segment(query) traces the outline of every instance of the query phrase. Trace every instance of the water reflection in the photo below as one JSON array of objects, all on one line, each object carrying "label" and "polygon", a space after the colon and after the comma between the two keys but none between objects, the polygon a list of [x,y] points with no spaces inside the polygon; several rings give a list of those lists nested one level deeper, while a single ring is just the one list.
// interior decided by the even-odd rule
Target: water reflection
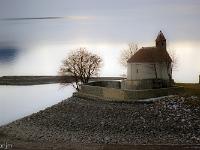
[{"label": "water reflection", "polygon": [[63,88],[58,84],[47,84],[49,85],[44,85],[24,86],[0,86],[0,126],[8,123],[15,120],[31,114],[37,112],[61,101],[71,96],[74,91],[74,90],[71,86],[63,87]]}]

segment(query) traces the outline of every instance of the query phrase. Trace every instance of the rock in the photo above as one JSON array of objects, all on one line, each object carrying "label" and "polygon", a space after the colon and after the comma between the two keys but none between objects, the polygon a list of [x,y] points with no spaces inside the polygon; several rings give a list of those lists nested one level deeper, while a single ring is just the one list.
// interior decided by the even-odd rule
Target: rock
[{"label": "rock", "polygon": [[185,119],[181,119],[181,122],[185,122]]}]

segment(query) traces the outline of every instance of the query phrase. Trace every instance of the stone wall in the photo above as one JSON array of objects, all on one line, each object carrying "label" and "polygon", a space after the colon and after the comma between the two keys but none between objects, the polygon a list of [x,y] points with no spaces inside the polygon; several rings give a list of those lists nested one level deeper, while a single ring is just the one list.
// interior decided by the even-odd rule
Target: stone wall
[{"label": "stone wall", "polygon": [[121,82],[119,81],[94,81],[96,82],[91,82],[86,85],[97,86],[104,87],[115,88],[120,89],[121,87]]},{"label": "stone wall", "polygon": [[[136,90],[128,90],[113,88],[108,87],[94,86],[95,84],[100,85],[100,83],[91,83],[94,85],[82,85],[81,90],[77,93],[75,95],[80,97],[84,97],[88,98],[105,100],[110,101],[133,101],[143,99],[154,98],[162,96],[172,95],[181,93],[184,90],[183,87],[174,87],[166,88],[154,89]],[[110,85],[117,85],[121,82],[116,82],[118,83],[113,83]],[[105,85],[105,83],[102,84]]]}]

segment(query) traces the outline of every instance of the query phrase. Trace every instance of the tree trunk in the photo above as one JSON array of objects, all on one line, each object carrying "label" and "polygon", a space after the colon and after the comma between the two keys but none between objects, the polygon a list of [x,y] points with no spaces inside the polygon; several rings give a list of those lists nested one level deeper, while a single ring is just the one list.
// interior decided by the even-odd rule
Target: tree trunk
[{"label": "tree trunk", "polygon": [[156,80],[158,78],[157,75],[157,71],[156,64],[153,64],[155,74]]}]

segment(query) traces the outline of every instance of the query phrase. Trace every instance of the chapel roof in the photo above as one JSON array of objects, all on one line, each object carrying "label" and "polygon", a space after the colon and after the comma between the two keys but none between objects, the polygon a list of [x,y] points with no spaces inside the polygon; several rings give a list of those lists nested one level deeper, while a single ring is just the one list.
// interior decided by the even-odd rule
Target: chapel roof
[{"label": "chapel roof", "polygon": [[156,47],[143,47],[137,51],[127,62],[129,63],[144,62],[142,63],[147,62],[172,62],[172,60],[169,55],[168,52],[164,49],[163,49]]}]

